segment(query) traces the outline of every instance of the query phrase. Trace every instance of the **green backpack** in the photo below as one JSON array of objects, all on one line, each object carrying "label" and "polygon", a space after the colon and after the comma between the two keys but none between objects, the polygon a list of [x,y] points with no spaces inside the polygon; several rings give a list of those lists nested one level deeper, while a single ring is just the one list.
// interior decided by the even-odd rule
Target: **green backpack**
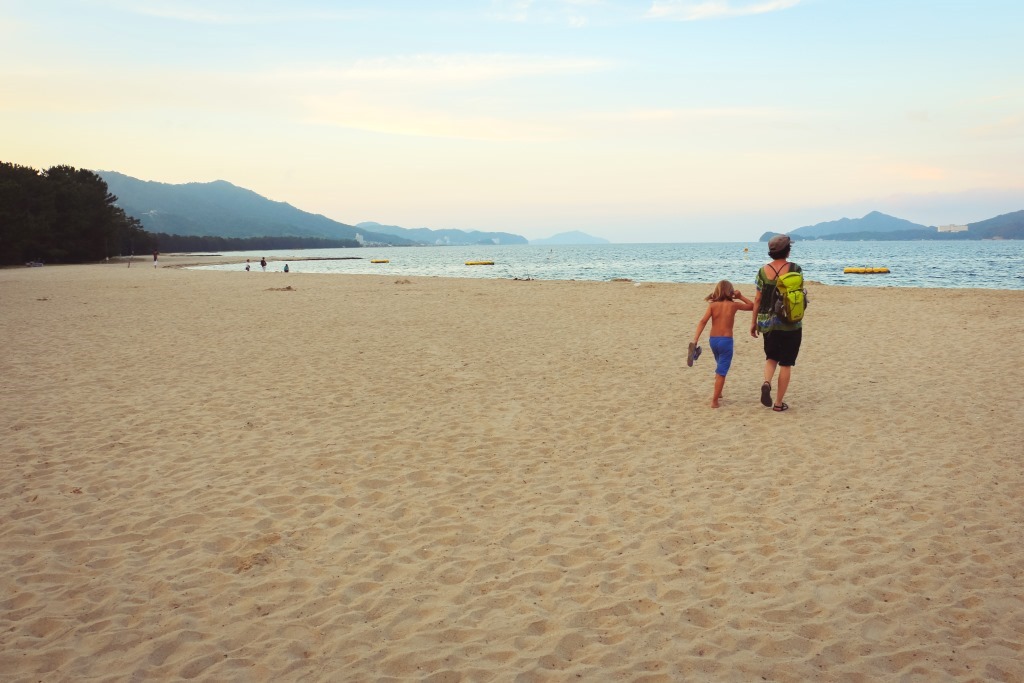
[{"label": "green backpack", "polygon": [[782,275],[776,277],[775,299],[773,303],[773,311],[780,320],[786,323],[795,323],[803,319],[807,301],[807,297],[802,273],[797,264],[791,264],[789,271]]}]

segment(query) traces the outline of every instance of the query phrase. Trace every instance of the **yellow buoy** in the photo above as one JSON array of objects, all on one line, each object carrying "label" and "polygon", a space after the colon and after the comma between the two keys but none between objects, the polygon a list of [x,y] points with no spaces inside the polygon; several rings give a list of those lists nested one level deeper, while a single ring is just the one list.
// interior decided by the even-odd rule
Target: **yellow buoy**
[{"label": "yellow buoy", "polygon": [[887,267],[846,267],[843,272],[846,274],[883,274],[891,272]]},{"label": "yellow buoy", "polygon": [[476,265],[494,265],[494,261],[477,260],[479,261],[465,261],[465,265],[469,266]]},{"label": "yellow buoy", "polygon": [[375,259],[370,261],[372,264],[389,263],[389,259]]}]

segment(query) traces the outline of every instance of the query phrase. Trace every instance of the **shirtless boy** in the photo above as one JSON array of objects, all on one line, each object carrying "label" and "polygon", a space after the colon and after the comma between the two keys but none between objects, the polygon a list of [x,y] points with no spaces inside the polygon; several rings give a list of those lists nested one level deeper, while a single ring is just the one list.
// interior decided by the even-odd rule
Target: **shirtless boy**
[{"label": "shirtless boy", "polygon": [[721,280],[706,299],[709,303],[708,308],[699,322],[693,341],[689,345],[688,364],[692,365],[692,361],[700,338],[709,320],[711,321],[710,338],[710,345],[717,364],[714,391],[711,403],[711,408],[718,408],[726,377],[732,361],[734,348],[733,330],[736,311],[743,310],[748,311],[753,310],[753,302],[744,296],[727,280]]}]

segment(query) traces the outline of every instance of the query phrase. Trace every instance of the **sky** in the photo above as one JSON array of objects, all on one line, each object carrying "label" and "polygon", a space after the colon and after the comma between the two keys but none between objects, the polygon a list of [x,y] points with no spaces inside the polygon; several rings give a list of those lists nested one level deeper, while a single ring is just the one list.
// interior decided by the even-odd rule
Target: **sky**
[{"label": "sky", "polygon": [[764,233],[879,211],[926,225],[963,224],[1024,208],[1024,2],[1013,0],[262,0],[0,0],[0,160],[41,169],[63,164],[167,183],[225,181],[344,223],[371,221],[410,228],[506,231],[536,239],[576,229],[615,242],[751,241]]}]

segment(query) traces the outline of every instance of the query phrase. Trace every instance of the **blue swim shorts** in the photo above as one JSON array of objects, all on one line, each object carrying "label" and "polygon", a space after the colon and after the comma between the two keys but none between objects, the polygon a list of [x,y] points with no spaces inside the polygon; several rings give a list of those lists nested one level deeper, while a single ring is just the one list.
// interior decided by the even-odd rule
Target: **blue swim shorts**
[{"label": "blue swim shorts", "polygon": [[734,341],[733,337],[726,337],[712,336],[710,339],[710,346],[717,363],[716,370],[716,374],[725,377],[729,371],[734,353]]}]

